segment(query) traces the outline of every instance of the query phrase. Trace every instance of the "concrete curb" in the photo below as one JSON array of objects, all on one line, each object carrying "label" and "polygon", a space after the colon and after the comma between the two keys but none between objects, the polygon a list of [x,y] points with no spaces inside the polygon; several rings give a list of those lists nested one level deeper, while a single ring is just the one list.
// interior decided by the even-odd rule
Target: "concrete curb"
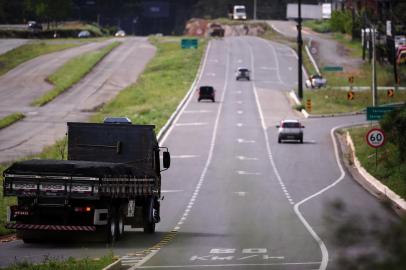
[{"label": "concrete curb", "polygon": [[362,166],[360,162],[356,156],[355,147],[351,137],[348,131],[345,133],[346,145],[350,150],[349,153],[350,159],[353,163],[353,165],[348,164],[347,166],[349,166],[356,170],[361,177],[355,177],[353,174],[353,177],[356,181],[373,195],[381,199],[390,201],[392,206],[394,210],[402,215],[406,215],[406,201],[397,194],[390,189],[385,185],[367,172]]},{"label": "concrete curb", "polygon": [[307,45],[305,45],[305,50],[311,62],[316,70],[317,73],[320,74],[321,74],[320,70],[317,64],[310,51]]}]

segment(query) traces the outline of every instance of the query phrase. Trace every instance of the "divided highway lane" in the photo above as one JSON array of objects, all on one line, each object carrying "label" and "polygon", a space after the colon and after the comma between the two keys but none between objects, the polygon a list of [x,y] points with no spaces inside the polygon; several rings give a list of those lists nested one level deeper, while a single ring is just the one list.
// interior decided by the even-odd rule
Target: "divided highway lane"
[{"label": "divided highway lane", "polygon": [[[225,80],[223,88],[217,90],[219,104],[199,104],[193,100],[187,107],[186,111],[200,111],[215,107],[209,123],[215,125],[205,127],[203,135],[211,137],[211,143],[203,171],[194,171],[200,177],[198,182],[179,222],[174,229],[178,231],[175,238],[161,249],[145,263],[139,266],[140,269],[164,269],[168,268],[183,269],[198,267],[218,269],[224,267],[232,267],[238,269],[316,269],[320,263],[321,256],[319,247],[295,214],[291,201],[286,197],[270,162],[258,107],[258,101],[253,90],[253,85],[257,80],[263,83],[267,82],[281,88],[294,83],[294,79],[289,82],[284,82],[278,69],[286,67],[278,64],[281,59],[291,59],[292,55],[287,56],[271,50],[266,42],[260,39],[244,37],[245,38],[228,38],[214,43],[222,49],[215,53],[211,51],[207,61],[218,61],[223,56],[225,76],[219,76],[210,69],[212,78],[206,76],[202,78],[201,84],[219,84]],[[195,135],[191,138],[177,135],[178,126],[170,135],[166,144],[172,149],[191,144],[198,151],[201,133],[203,127],[191,125],[186,132]],[[235,81],[234,72],[238,66],[246,66],[253,70],[253,82]],[[192,119],[184,114],[179,121],[187,116],[190,121],[201,122],[201,114],[197,114]],[[253,54],[264,59],[258,65],[254,63]],[[171,186],[179,179],[172,179],[166,183]],[[287,68],[281,72],[286,76],[291,71]],[[173,206],[167,202],[167,214]],[[183,173],[175,171],[178,178]],[[182,133],[187,128],[183,126]],[[184,185],[182,181],[178,186]]]},{"label": "divided highway lane", "polygon": [[77,55],[80,47],[82,53],[86,50],[91,51],[106,45],[111,41],[81,46],[75,51],[68,50],[57,54],[48,55],[37,58],[21,67],[11,71],[4,76],[0,78],[0,107],[3,112],[21,111],[26,113],[27,117],[0,132],[0,162],[10,161],[34,153],[40,152],[45,146],[53,144],[56,140],[62,138],[66,131],[66,121],[86,121],[96,107],[111,99],[120,91],[136,81],[138,76],[155,53],[155,48],[149,44],[146,38],[138,38],[131,37],[120,40],[124,42],[102,60],[88,75],[70,89],[51,102],[42,107],[32,107],[28,105],[32,100],[50,87],[43,79],[56,68],[75,54]]}]

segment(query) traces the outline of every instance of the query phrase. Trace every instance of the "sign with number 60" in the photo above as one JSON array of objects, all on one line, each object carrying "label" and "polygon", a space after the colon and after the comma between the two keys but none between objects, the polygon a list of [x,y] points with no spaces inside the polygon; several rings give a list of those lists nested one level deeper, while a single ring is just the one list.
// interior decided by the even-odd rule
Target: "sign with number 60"
[{"label": "sign with number 60", "polygon": [[369,130],[366,136],[366,140],[369,146],[373,147],[374,148],[378,148],[382,146],[385,142],[385,136],[384,131],[378,128],[374,128],[370,130]]}]

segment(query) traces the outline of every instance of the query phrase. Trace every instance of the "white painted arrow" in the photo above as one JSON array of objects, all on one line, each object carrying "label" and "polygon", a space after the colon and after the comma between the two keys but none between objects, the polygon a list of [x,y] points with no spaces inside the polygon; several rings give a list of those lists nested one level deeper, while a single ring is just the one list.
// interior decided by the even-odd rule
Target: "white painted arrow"
[{"label": "white painted arrow", "polygon": [[262,175],[260,173],[254,172],[241,171],[237,171],[236,170],[237,174],[242,175]]},{"label": "white painted arrow", "polygon": [[239,143],[255,143],[255,140],[247,140],[240,138],[238,138],[237,141]]},{"label": "white painted arrow", "polygon": [[258,160],[258,158],[252,157],[239,156],[235,157],[240,160]]},{"label": "white painted arrow", "polygon": [[237,192],[235,192],[233,193],[239,196],[243,197],[248,193],[246,192],[241,191]]}]

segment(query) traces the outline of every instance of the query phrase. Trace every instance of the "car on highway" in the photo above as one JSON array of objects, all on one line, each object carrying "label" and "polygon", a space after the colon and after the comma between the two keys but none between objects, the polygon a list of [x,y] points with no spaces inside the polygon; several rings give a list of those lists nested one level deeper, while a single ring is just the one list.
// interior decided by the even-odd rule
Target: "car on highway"
[{"label": "car on highway", "polygon": [[126,34],[124,30],[120,30],[115,33],[115,37],[125,37],[126,35]]},{"label": "car on highway", "polygon": [[239,67],[236,72],[236,79],[237,81],[241,79],[244,79],[249,81],[250,79],[250,72],[248,68],[243,67]]},{"label": "car on highway", "polygon": [[209,28],[210,28],[209,32],[209,36],[214,37],[224,37],[225,31],[225,30],[221,25],[216,23],[212,23]]},{"label": "car on highway", "polygon": [[278,143],[282,143],[285,140],[295,140],[301,142],[299,143],[303,143],[303,128],[305,128],[298,120],[294,120],[286,119],[287,120],[282,120],[279,125],[275,126],[278,128]]},{"label": "car on highway", "polygon": [[86,30],[82,30],[84,31],[80,31],[78,35],[79,38],[87,38],[91,36],[90,32]]},{"label": "car on highway", "polygon": [[39,23],[35,21],[29,21],[27,25],[28,29],[34,31],[39,31],[43,30],[42,24]]},{"label": "car on highway", "polygon": [[215,102],[215,90],[213,86],[201,86],[197,89],[198,91],[198,102],[200,102],[202,100],[210,100],[213,102]]}]

